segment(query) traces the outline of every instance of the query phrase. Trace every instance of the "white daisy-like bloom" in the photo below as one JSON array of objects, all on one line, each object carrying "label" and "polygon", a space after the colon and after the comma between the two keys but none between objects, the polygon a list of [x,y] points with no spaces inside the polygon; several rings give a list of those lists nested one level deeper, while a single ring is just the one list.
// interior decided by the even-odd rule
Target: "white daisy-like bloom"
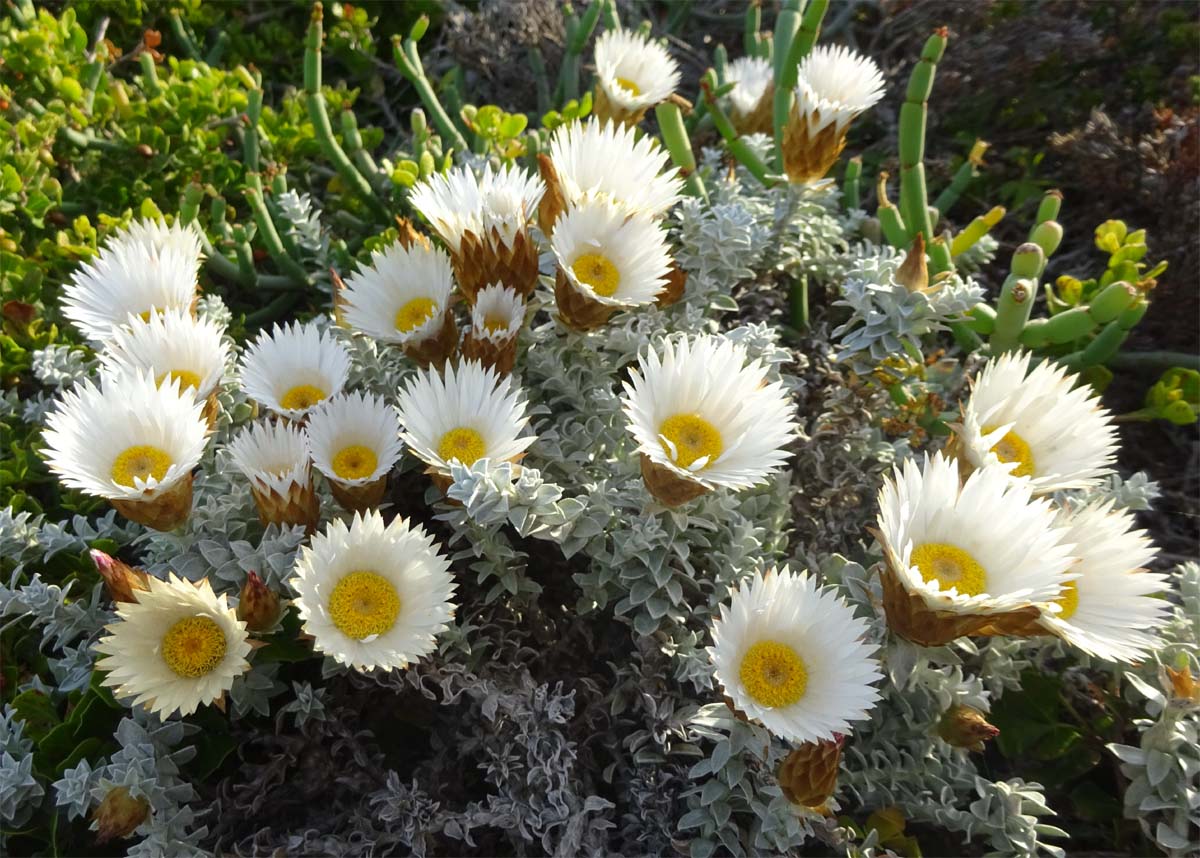
[{"label": "white daisy-like bloom", "polygon": [[752,114],[760,102],[764,94],[773,82],[773,71],[771,62],[766,58],[746,56],[730,62],[726,68],[725,82],[735,84],[728,96],[735,118],[744,118]]},{"label": "white daisy-like bloom", "polygon": [[182,310],[190,313],[198,288],[197,278],[202,255],[199,234],[192,225],[167,227],[154,221],[138,222],[110,237],[94,259],[81,265],[64,287],[61,304],[63,313],[85,337],[95,344],[102,344],[133,315],[148,318],[152,311]]},{"label": "white daisy-like bloom", "polygon": [[116,373],[140,369],[151,375],[160,383],[168,378],[179,381],[181,388],[190,391],[197,400],[203,400],[216,390],[223,376],[230,351],[229,343],[224,339],[224,330],[210,319],[196,320],[186,310],[177,309],[152,313],[148,320],[135,316],[130,316],[125,327],[116,330],[98,356],[105,371]]},{"label": "white daisy-like bloom", "polygon": [[606,197],[630,213],[643,213],[653,218],[661,218],[681,197],[683,184],[676,167],[670,166],[670,155],[651,134],[639,137],[633,129],[609,122],[602,124],[593,118],[586,123],[572,122],[557,129],[550,142],[549,151],[567,206],[578,204],[585,196],[593,195]]},{"label": "white daisy-like bloom", "polygon": [[324,531],[314,536],[297,558],[290,583],[298,595],[295,602],[307,633],[313,636],[315,649],[359,670],[404,668],[435,649],[435,636],[447,628],[456,608],[451,600],[456,589],[449,563],[432,536],[421,527],[397,516],[387,525],[377,511],[355,516],[348,527],[342,520],[333,520]]},{"label": "white daisy-like bloom", "polygon": [[635,113],[657,105],[670,97],[680,83],[680,73],[678,65],[664,46],[637,32],[618,28],[606,31],[597,38],[594,47],[594,56],[597,83],[609,101],[620,110]]},{"label": "white daisy-like bloom", "polygon": [[116,603],[118,619],[105,627],[107,633],[94,647],[101,655],[95,666],[107,674],[102,681],[120,698],[132,698],[131,705],[141,705],[165,719],[177,712],[184,717],[193,713],[199,706],[219,701],[237,677],[250,667],[246,657],[251,649],[244,622],[238,620],[225,595],[216,596],[207,578],[195,584],[173,574],[166,580],[148,577],[146,590],[134,590],[136,601]]},{"label": "white daisy-like bloom", "polygon": [[713,645],[707,649],[718,681],[736,709],[761,723],[778,738],[797,743],[834,739],[834,733],[850,733],[851,722],[865,718],[880,695],[872,684],[882,678],[872,645],[865,643],[869,628],[832,589],[820,589],[815,578],[806,573],[794,573],[786,567],[757,574],[732,592],[730,604],[723,604],[712,628]]},{"label": "white daisy-like bloom", "polygon": [[471,325],[472,335],[478,338],[486,339],[495,344],[505,343],[518,334],[524,322],[525,310],[525,303],[515,291],[498,284],[493,284],[481,290],[478,294],[471,315]]},{"label": "white daisy-like bloom", "polygon": [[795,109],[807,124],[809,136],[813,136],[831,124],[840,136],[853,119],[879,102],[883,98],[885,84],[881,71],[873,60],[845,47],[822,45],[814,48],[801,62],[795,94]]},{"label": "white daisy-like bloom", "polygon": [[399,438],[400,428],[395,411],[381,397],[360,392],[352,392],[324,401],[310,412],[305,428],[307,449],[315,467],[329,479],[347,486],[361,486],[375,481],[386,475],[400,458],[403,448]]},{"label": "white daisy-like bloom", "polygon": [[275,325],[270,333],[262,332],[243,354],[240,369],[243,388],[248,396],[276,413],[299,421],[316,404],[341,392],[346,383],[350,368],[350,358],[344,347],[328,332],[322,333],[315,324],[293,323],[287,326]]},{"label": "white daisy-like bloom", "polygon": [[410,194],[409,203],[423,215],[453,253],[459,253],[465,234],[470,233],[483,240],[490,240],[495,229],[506,248],[512,245],[518,233],[523,232],[536,214],[538,203],[546,188],[541,179],[512,164],[495,172],[488,164],[479,178],[467,164],[453,169],[444,174],[435,174],[415,185]]},{"label": "white daisy-like bloom", "polygon": [[445,312],[454,286],[453,269],[449,256],[439,248],[415,242],[407,248],[396,242],[383,249],[372,252],[370,264],[362,267],[345,280],[345,289],[341,292],[344,320],[358,330],[380,341],[401,344],[425,340],[437,334],[443,325]]},{"label": "white daisy-like bloom", "polygon": [[1070,578],[1077,555],[1065,529],[1056,523],[1054,509],[1047,500],[1032,498],[1029,486],[1011,481],[1002,469],[987,468],[974,472],[961,484],[957,463],[938,452],[931,458],[926,455],[923,466],[910,458],[885,480],[878,497],[880,537],[891,567],[907,592],[919,594],[933,610],[980,615],[1008,611],[1058,598]]},{"label": "white daisy-like bloom", "polygon": [[1160,644],[1156,632],[1168,619],[1171,603],[1154,595],[1171,589],[1166,576],[1144,571],[1157,553],[1146,532],[1136,529],[1133,514],[1123,510],[1114,510],[1111,503],[1089,505],[1074,511],[1063,510],[1058,521],[1067,528],[1065,539],[1073,543],[1080,562],[1072,569],[1079,577],[1067,583],[1062,596],[1043,609],[1040,621],[1043,628],[1093,656],[1116,662],[1133,662],[1145,657]]},{"label": "white daisy-like bloom", "polygon": [[90,379],[63,393],[57,407],[49,414],[44,434],[46,463],[65,485],[108,500],[150,501],[169,491],[192,472],[202,456],[210,429],[203,415],[203,405],[175,379],[157,385],[153,375],[137,370],[118,374],[102,373],[98,385]]},{"label": "white daisy-like bloom", "polygon": [[304,432],[300,427],[288,421],[267,419],[244,427],[230,442],[227,448],[233,463],[259,491],[288,496],[294,486],[307,487],[311,482],[309,452]]},{"label": "white daisy-like bloom", "polygon": [[989,361],[977,378],[973,392],[963,408],[959,450],[972,467],[997,466],[1015,478],[1029,481],[1036,494],[1071,488],[1084,488],[1094,485],[1111,472],[1118,445],[1118,432],[1109,412],[1101,406],[1090,387],[1050,360],[1030,369],[1031,356],[1028,352],[1007,353]]},{"label": "white daisy-like bloom", "polygon": [[765,482],[791,455],[785,448],[796,436],[795,408],[781,382],[767,382],[768,369],[758,360],[749,361],[745,349],[724,337],[704,335],[692,339],[666,342],[661,351],[651,348],[639,358],[639,368],[631,371],[631,380],[624,383],[623,404],[628,427],[639,446],[639,451],[657,465],[710,490],[721,488],[743,489]]},{"label": "white daisy-like bloom", "polygon": [[591,198],[574,205],[556,222],[551,245],[561,271],[573,288],[594,301],[616,307],[630,307],[649,304],[666,288],[671,262],[665,231],[646,215],[629,216],[621,209],[603,198]]},{"label": "white daisy-like bloom", "polygon": [[529,421],[522,392],[492,369],[472,360],[466,360],[457,367],[446,365],[443,374],[432,368],[420,371],[400,392],[397,409],[403,429],[402,438],[411,450],[437,473],[448,475],[454,460],[469,467],[482,457],[497,461],[514,461],[534,442],[534,436],[522,434]]}]

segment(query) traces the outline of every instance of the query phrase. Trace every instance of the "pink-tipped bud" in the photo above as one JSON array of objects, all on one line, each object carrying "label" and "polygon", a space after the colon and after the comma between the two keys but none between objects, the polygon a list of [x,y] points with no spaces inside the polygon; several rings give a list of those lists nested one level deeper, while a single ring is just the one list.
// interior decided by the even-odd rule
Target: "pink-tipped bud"
[{"label": "pink-tipped bud", "polygon": [[97,570],[105,582],[108,594],[116,602],[137,602],[136,591],[144,591],[149,589],[147,572],[134,568],[100,550],[90,550],[90,555]]},{"label": "pink-tipped bud", "polygon": [[279,618],[281,608],[279,596],[268,588],[263,581],[254,571],[250,571],[240,592],[237,612],[238,618],[245,622],[248,629],[252,631],[265,631],[274,627]]},{"label": "pink-tipped bud", "polygon": [[982,712],[969,706],[956,703],[945,712],[939,722],[937,730],[939,736],[949,744],[975,751],[983,751],[984,742],[995,738],[1001,732],[998,728],[988,722]]},{"label": "pink-tipped bud", "polygon": [[134,798],[126,787],[113,787],[107,794],[103,800],[92,813],[92,818],[97,824],[98,837],[97,842],[102,844],[114,839],[127,838],[148,818],[151,806],[146,798]]}]

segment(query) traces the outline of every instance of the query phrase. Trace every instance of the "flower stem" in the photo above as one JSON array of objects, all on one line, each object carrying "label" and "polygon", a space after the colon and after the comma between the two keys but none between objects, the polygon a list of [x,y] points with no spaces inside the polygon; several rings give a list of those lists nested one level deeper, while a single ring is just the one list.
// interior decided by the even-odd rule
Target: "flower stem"
[{"label": "flower stem", "polygon": [[696,171],[696,164],[690,140],[683,122],[679,106],[672,102],[664,102],[656,107],[655,112],[663,141],[680,173],[685,179],[687,192],[708,201],[707,192],[702,179]]}]

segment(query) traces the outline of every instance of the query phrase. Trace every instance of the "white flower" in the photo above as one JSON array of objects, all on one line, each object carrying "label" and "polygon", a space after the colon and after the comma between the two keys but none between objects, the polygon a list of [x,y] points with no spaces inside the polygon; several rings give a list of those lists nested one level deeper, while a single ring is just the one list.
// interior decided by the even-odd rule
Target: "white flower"
[{"label": "white flower", "polygon": [[403,448],[399,438],[399,425],[395,412],[381,397],[357,392],[352,392],[324,401],[310,412],[305,428],[307,447],[314,465],[329,479],[348,486],[359,486],[371,483],[386,475],[399,459]]},{"label": "white flower", "polygon": [[1073,543],[1080,562],[1071,570],[1080,576],[1066,584],[1063,595],[1052,604],[1044,607],[1040,621],[1043,628],[1093,656],[1113,661],[1130,662],[1140,660],[1160,644],[1155,631],[1166,622],[1170,609],[1169,601],[1152,595],[1171,589],[1165,576],[1144,571],[1157,553],[1146,533],[1136,529],[1133,517],[1129,512],[1113,510],[1111,504],[1092,504],[1073,512],[1062,511],[1059,522],[1068,528],[1064,539]]},{"label": "white flower", "polygon": [[453,595],[456,588],[448,562],[433,539],[424,529],[397,516],[387,526],[377,511],[361,516],[356,514],[349,526],[337,519],[312,538],[310,547],[301,548],[290,583],[298,595],[295,603],[304,622],[304,631],[313,636],[315,649],[359,670],[403,668],[435,649],[435,636],[446,629],[454,613]]},{"label": "white flower", "polygon": [[243,354],[241,364],[241,378],[246,395],[280,415],[299,420],[319,402],[342,391],[349,375],[350,359],[345,349],[329,332],[323,333],[313,324],[293,323],[285,328],[277,324],[270,333],[262,332]]},{"label": "white flower", "polygon": [[102,374],[98,387],[91,379],[64,393],[56,410],[48,416],[45,434],[47,464],[65,485],[108,500],[149,501],[167,491],[192,472],[204,450],[210,427],[203,416],[203,405],[189,392],[181,391],[178,379],[157,385],[153,376],[139,371],[114,375]]},{"label": "white flower", "polygon": [[396,241],[384,249],[372,252],[370,265],[361,267],[345,281],[345,290],[341,293],[345,321],[353,327],[380,341],[400,344],[422,341],[437,334],[443,326],[445,313],[454,284],[452,264],[449,257],[442,249],[415,242],[408,249]]},{"label": "white flower", "polygon": [[726,68],[725,83],[735,85],[728,95],[734,113],[739,117],[748,117],[758,105],[767,89],[773,82],[773,72],[771,62],[765,58],[746,56],[730,62]]},{"label": "white flower", "polygon": [[671,262],[664,230],[646,215],[627,216],[620,208],[601,198],[586,199],[570,209],[556,222],[551,245],[561,270],[573,288],[599,303],[621,307],[630,307],[653,303],[657,295],[665,289]]},{"label": "white flower", "polygon": [[801,63],[795,93],[795,109],[808,126],[808,132],[811,137],[832,124],[839,136],[854,118],[874,105],[883,97],[885,84],[882,74],[873,60],[844,47],[823,45],[815,47]]},{"label": "white flower", "polygon": [[939,452],[931,459],[926,455],[923,468],[910,458],[886,480],[879,494],[878,529],[891,566],[906,591],[916,593],[934,610],[979,615],[1003,612],[1059,598],[1076,558],[1065,530],[1055,524],[1055,513],[1048,501],[1032,499],[1028,486],[1012,482],[1002,470],[987,468],[974,472],[961,486],[957,464]]},{"label": "white flower", "polygon": [[107,633],[94,647],[102,655],[95,666],[106,673],[103,684],[113,689],[118,698],[133,698],[130,705],[142,705],[166,719],[176,712],[183,716],[191,715],[201,705],[217,701],[232,685],[234,679],[250,667],[246,658],[251,648],[243,622],[239,621],[224,595],[215,595],[207,579],[195,584],[173,575],[166,581],[151,576],[147,581],[148,590],[134,590],[136,602],[117,602],[118,621],[105,626]]},{"label": "white flower", "polygon": [[119,374],[128,370],[142,370],[150,374],[160,383],[167,378],[178,380],[182,389],[190,390],[197,400],[204,400],[217,388],[223,376],[230,350],[222,328],[212,321],[194,319],[187,310],[177,309],[151,314],[149,320],[130,315],[126,326],[115,330],[99,356],[102,365],[107,371]]},{"label": "white flower", "polygon": [[573,122],[556,129],[549,150],[567,206],[576,204],[587,195],[603,195],[630,213],[640,212],[655,218],[663,216],[680,198],[683,186],[677,169],[669,166],[669,154],[652,135],[643,135],[639,138],[634,129],[608,122],[603,125],[593,118],[585,124]]},{"label": "white flower", "polygon": [[498,284],[493,284],[483,289],[478,293],[471,315],[472,334],[477,338],[486,339],[497,344],[503,343],[517,335],[523,325],[525,312],[525,303],[515,291]]},{"label": "white flower", "polygon": [[86,338],[97,344],[102,343],[132,315],[147,318],[152,310],[183,310],[189,312],[197,294],[197,276],[202,255],[199,235],[192,225],[168,227],[153,221],[134,224],[110,237],[94,259],[81,265],[63,289],[62,312]]},{"label": "white flower", "polygon": [[454,254],[460,251],[464,234],[471,233],[480,239],[490,241],[494,230],[498,232],[502,245],[510,247],[518,233],[523,232],[536,214],[537,206],[546,188],[541,179],[512,164],[494,172],[489,164],[478,179],[469,166],[463,165],[443,174],[435,174],[413,186],[408,202],[423,215]]},{"label": "white flower", "polygon": [[708,648],[718,682],[737,710],[758,721],[779,738],[797,743],[834,739],[834,733],[849,733],[850,722],[865,718],[880,694],[871,684],[882,678],[877,661],[871,657],[875,647],[864,642],[869,628],[833,590],[820,590],[815,579],[806,573],[795,574],[786,567],[757,574],[732,593],[731,603],[722,605],[712,630],[714,645]]},{"label": "white flower", "polygon": [[989,361],[977,378],[973,393],[963,408],[960,447],[967,461],[976,468],[993,465],[1009,472],[1011,477],[1029,481],[1036,494],[1069,488],[1085,488],[1096,484],[1111,471],[1118,443],[1117,430],[1108,411],[1102,408],[1089,387],[1050,360],[1030,369],[1030,353],[1009,353]]},{"label": "white flower", "polygon": [[525,411],[525,401],[519,389],[513,387],[507,378],[501,379],[493,369],[484,367],[477,361],[465,361],[456,368],[447,364],[443,376],[435,369],[421,370],[400,393],[398,411],[403,430],[402,438],[414,453],[439,473],[449,475],[452,460],[468,466],[483,458],[508,462],[519,457],[536,438],[520,434],[530,420]]},{"label": "white flower", "polygon": [[623,403],[629,430],[639,445],[639,451],[677,476],[696,482],[710,490],[722,487],[741,489],[763,483],[791,454],[784,449],[796,436],[795,410],[781,382],[767,382],[767,369],[759,360],[749,361],[744,348],[723,337],[705,335],[689,340],[664,343],[661,356],[652,348],[639,357],[639,366],[624,385]]},{"label": "white flower", "polygon": [[227,448],[234,465],[262,492],[273,492],[278,495],[288,496],[293,486],[307,487],[311,481],[309,455],[304,433],[298,426],[283,420],[262,420],[245,427],[232,439]]},{"label": "white flower", "polygon": [[664,46],[635,31],[617,29],[606,31],[596,39],[594,50],[597,83],[611,102],[624,111],[634,112],[652,107],[668,99],[679,85],[680,75],[678,65]]}]

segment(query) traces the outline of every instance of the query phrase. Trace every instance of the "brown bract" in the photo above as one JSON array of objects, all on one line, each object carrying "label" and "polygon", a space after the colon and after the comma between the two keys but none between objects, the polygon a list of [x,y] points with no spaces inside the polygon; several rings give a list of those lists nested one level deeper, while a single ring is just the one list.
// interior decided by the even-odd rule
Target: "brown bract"
[{"label": "brown bract", "polygon": [[169,531],[181,526],[187,519],[191,511],[193,496],[193,475],[189,473],[170,488],[148,499],[113,499],[109,502],[120,514],[130,520],[160,531]]}]

